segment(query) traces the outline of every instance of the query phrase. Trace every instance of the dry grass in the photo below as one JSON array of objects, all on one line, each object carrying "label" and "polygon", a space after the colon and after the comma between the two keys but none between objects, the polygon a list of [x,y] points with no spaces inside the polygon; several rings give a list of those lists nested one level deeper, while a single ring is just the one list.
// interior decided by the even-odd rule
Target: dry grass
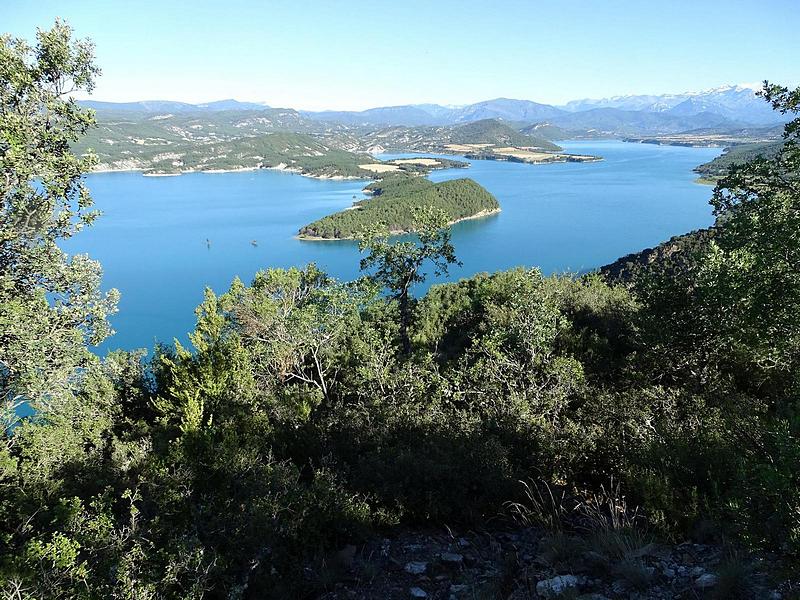
[{"label": "dry grass", "polygon": [[512,157],[529,162],[551,161],[558,157],[558,155],[539,151],[529,150],[512,147],[494,148],[494,152],[499,155]]},{"label": "dry grass", "polygon": [[414,164],[426,166],[436,166],[440,164],[440,162],[434,159],[428,158],[421,158],[417,159],[413,158],[411,159],[400,159],[392,161],[395,164]]},{"label": "dry grass", "polygon": [[448,144],[444,146],[448,150],[456,152],[471,152],[475,150],[479,150],[493,146],[493,144],[487,143],[482,144]]},{"label": "dry grass", "polygon": [[359,168],[373,172],[378,173],[383,173],[397,171],[401,168],[396,165],[377,163],[373,163],[371,164],[362,164],[358,165]]}]

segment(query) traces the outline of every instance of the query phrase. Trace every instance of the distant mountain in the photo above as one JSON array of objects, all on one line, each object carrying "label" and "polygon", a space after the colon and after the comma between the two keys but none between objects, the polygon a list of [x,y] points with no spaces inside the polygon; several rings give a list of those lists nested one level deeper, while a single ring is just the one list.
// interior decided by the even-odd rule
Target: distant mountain
[{"label": "distant mountain", "polygon": [[360,111],[300,111],[303,115],[317,120],[332,121],[353,125],[391,126],[396,125],[409,126],[450,125],[487,119],[502,119],[508,121],[527,123],[544,120],[563,113],[563,110],[547,105],[525,100],[518,100],[503,98],[498,98],[464,106],[450,107],[434,104],[407,105],[376,108]]},{"label": "distant mountain", "polygon": [[[696,129],[718,128],[725,129],[772,125],[786,121],[755,93],[758,88],[742,85],[729,85],[699,92],[688,92],[680,94],[618,96],[609,98],[576,100],[559,107],[526,100],[498,98],[461,106],[447,106],[436,104],[403,105],[373,108],[361,111],[298,111],[297,116],[323,130],[358,128],[371,129],[393,127],[444,127],[490,119],[501,120],[518,129],[524,129],[532,125],[546,125],[558,128],[568,134],[577,133],[582,136],[648,136],[669,134]],[[200,104],[165,101],[149,101],[122,103],[83,101],[82,104],[108,113],[129,112],[152,113],[156,115],[202,112],[251,111],[270,111],[265,104],[228,99]],[[552,139],[558,130],[543,131]]]},{"label": "distant mountain", "polygon": [[485,101],[469,105],[457,110],[455,114],[454,122],[467,122],[488,119],[498,119],[528,123],[541,121],[550,119],[564,113],[564,111],[555,107],[526,100],[519,100],[503,98]]},{"label": "distant mountain", "polygon": [[703,113],[688,115],[678,115],[667,112],[656,112],[623,110],[615,108],[598,108],[580,112],[566,113],[549,120],[548,123],[564,129],[579,130],[612,135],[650,135],[676,133],[690,130],[708,128],[737,128],[743,125],[723,116],[713,113]]},{"label": "distant mountain", "polygon": [[574,100],[561,107],[570,112],[581,112],[601,108],[612,108],[633,111],[656,112],[668,112],[676,115],[689,116],[705,113],[714,113],[731,120],[752,124],[770,124],[780,122],[782,117],[773,111],[767,102],[756,95],[759,86],[739,85],[729,85],[698,92],[688,92],[681,94],[615,96],[610,98]]},{"label": "distant mountain", "polygon": [[216,111],[227,110],[263,110],[271,108],[267,105],[262,103],[243,102],[232,99],[227,99],[203,104],[197,104],[197,108]]},{"label": "distant mountain", "polygon": [[136,112],[169,112],[174,113],[198,110],[197,106],[187,103],[171,101],[152,101],[122,102],[124,103],[99,101],[86,100],[77,102],[81,105],[96,110],[113,111]]},{"label": "distant mountain", "polygon": [[485,119],[455,126],[450,129],[449,143],[456,144],[491,144],[497,146],[538,147],[543,149],[556,151],[560,148],[540,137],[536,137],[523,133],[503,122],[496,119]]},{"label": "distant mountain", "polygon": [[554,152],[561,151],[560,147],[538,135],[529,135],[521,132],[507,122],[494,119],[486,119],[481,121],[443,126],[428,126],[422,127],[392,126],[362,133],[360,137],[362,148],[380,152],[384,150],[426,152],[439,152],[454,144],[461,145],[480,144],[480,145],[501,147],[505,146],[532,147]]},{"label": "distant mountain", "polygon": [[203,111],[253,110],[266,110],[271,108],[264,104],[238,101],[230,99],[201,104],[194,104],[171,101],[148,101],[126,102],[119,103],[88,100],[79,101],[80,105],[100,111],[140,112],[145,113],[177,113]]},{"label": "distant mountain", "polygon": [[[356,126],[366,125],[373,126],[387,126],[391,125],[420,126],[443,124],[448,121],[448,117],[440,117],[433,114],[440,109],[446,115],[450,110],[436,105],[427,105],[431,107],[431,112],[418,106],[411,105],[375,108],[362,111],[301,111],[302,115],[316,120],[336,122]],[[436,106],[437,110],[432,109]]]}]

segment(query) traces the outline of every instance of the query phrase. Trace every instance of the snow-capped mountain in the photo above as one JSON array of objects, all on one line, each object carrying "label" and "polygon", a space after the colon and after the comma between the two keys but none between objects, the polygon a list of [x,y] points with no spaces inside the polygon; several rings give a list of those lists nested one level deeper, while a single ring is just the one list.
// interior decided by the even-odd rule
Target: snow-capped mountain
[{"label": "snow-capped mountain", "polygon": [[780,118],[763,99],[755,94],[762,86],[751,84],[739,84],[722,86],[697,92],[687,92],[680,94],[646,95],[629,95],[598,99],[586,99],[570,101],[561,108],[571,112],[579,112],[599,108],[616,108],[626,110],[653,112],[669,112],[676,115],[689,116],[704,113],[714,113],[732,120],[755,124],[775,123]]}]

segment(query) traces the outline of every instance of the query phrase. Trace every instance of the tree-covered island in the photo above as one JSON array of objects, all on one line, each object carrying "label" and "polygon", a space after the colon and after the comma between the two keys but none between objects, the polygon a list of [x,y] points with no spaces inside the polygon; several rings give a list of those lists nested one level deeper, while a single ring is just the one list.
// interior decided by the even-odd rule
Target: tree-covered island
[{"label": "tree-covered island", "polygon": [[352,207],[317,220],[300,229],[298,238],[310,240],[354,239],[370,228],[382,223],[393,235],[415,231],[414,210],[423,207],[431,207],[442,211],[450,224],[464,220],[492,215],[500,211],[500,205],[494,196],[474,181],[466,178],[434,183],[424,178],[405,175],[391,175],[366,187],[374,197],[356,202]]}]

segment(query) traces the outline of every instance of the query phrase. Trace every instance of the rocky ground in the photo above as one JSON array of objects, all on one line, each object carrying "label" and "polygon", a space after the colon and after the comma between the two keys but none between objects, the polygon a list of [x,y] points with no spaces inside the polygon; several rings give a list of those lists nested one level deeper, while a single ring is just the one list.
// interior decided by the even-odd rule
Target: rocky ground
[{"label": "rocky ground", "polygon": [[[536,528],[517,528],[487,532],[408,532],[369,543],[361,547],[346,546],[328,561],[320,583],[327,591],[319,596],[321,600],[423,599],[468,600],[557,598],[590,600],[701,599],[758,599],[771,600],[800,598],[798,581],[767,556],[744,555],[719,544],[680,543],[661,544],[640,533],[607,531],[579,537],[561,533],[546,533]],[[309,569],[309,577],[319,578],[321,571]]]}]

